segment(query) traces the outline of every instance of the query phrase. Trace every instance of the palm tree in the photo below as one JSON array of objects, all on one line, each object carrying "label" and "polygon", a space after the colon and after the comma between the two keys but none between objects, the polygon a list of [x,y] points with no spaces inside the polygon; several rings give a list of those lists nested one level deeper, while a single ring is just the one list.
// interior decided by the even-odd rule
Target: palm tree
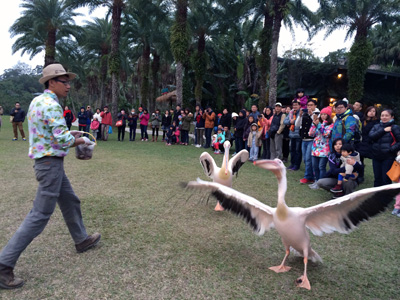
[{"label": "palm tree", "polygon": [[187,56],[189,44],[189,38],[187,26],[187,18],[188,0],[177,0],[176,3],[175,21],[171,29],[171,37],[170,39],[171,47],[176,63],[176,82],[177,100],[177,104],[182,105],[183,101],[183,84],[184,64],[187,60]]},{"label": "palm tree", "polygon": [[400,66],[400,26],[394,23],[387,26],[378,25],[373,28],[370,33],[370,38],[373,45],[373,51],[374,63],[380,64],[391,69],[395,66]]},{"label": "palm tree", "polygon": [[321,25],[318,29],[327,28],[327,35],[331,34],[334,30],[343,28],[347,29],[346,39],[351,37],[355,33],[354,41],[349,54],[348,74],[349,76],[349,90],[348,92],[349,100],[353,102],[362,98],[364,87],[364,79],[366,71],[372,59],[372,45],[369,39],[368,35],[372,27],[377,24],[387,25],[400,18],[400,0],[351,0],[347,1],[333,0],[320,0],[320,8],[319,13],[323,21]]},{"label": "palm tree", "polygon": [[21,6],[24,10],[21,17],[16,20],[9,30],[12,36],[23,35],[17,39],[12,48],[14,53],[22,49],[22,54],[27,53],[32,57],[44,50],[45,50],[45,57],[44,66],[54,62],[56,55],[56,45],[59,40],[65,37],[73,36],[79,39],[80,27],[76,26],[73,18],[79,15],[73,12],[70,7],[66,5],[64,1],[54,0],[31,0],[33,1],[24,0]]},{"label": "palm tree", "polygon": [[119,84],[118,77],[120,73],[121,69],[120,53],[119,48],[121,28],[121,19],[122,13],[128,1],[126,0],[66,0],[66,5],[68,5],[72,8],[75,8],[87,6],[92,10],[96,9],[96,8],[101,6],[109,8],[112,14],[111,42],[111,51],[109,55],[109,67],[112,79],[112,98],[111,111],[115,121],[117,116],[118,111],[119,95]]}]

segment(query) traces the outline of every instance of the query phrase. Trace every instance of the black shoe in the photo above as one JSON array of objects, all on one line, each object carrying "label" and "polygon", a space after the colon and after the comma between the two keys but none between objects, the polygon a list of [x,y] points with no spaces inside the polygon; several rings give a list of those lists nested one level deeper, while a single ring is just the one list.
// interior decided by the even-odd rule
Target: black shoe
[{"label": "black shoe", "polygon": [[96,246],[100,240],[101,239],[101,235],[99,233],[95,233],[92,235],[88,236],[86,240],[79,244],[76,244],[75,246],[78,253],[81,253],[86,251]]},{"label": "black shoe", "polygon": [[24,282],[21,278],[17,278],[15,277],[13,272],[13,268],[0,264],[0,288],[5,289],[14,289],[19,288],[23,286]]}]

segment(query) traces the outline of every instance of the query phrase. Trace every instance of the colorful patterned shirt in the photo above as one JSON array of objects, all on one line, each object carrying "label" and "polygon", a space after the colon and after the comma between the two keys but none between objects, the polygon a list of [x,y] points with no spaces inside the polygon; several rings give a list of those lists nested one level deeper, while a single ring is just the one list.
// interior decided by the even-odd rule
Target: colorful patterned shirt
[{"label": "colorful patterned shirt", "polygon": [[63,116],[63,110],[55,93],[47,89],[43,94],[33,99],[30,105],[28,113],[29,137],[29,157],[33,159],[38,159],[47,156],[54,156],[63,157],[67,155],[70,147],[75,143],[75,138],[69,131]]}]

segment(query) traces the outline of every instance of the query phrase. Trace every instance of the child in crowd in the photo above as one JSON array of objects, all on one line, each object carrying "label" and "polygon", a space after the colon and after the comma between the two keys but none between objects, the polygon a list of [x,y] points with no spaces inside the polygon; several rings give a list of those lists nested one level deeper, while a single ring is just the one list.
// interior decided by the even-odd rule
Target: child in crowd
[{"label": "child in crowd", "polygon": [[250,155],[249,159],[250,161],[254,161],[258,159],[259,148],[261,145],[261,137],[262,131],[258,131],[258,126],[255,122],[251,125],[251,129],[248,138],[247,142],[250,149]]},{"label": "child in crowd", "polygon": [[171,125],[171,116],[169,111],[167,110],[166,109],[164,116],[163,114],[161,124],[163,132],[163,136],[162,141],[166,141],[166,135],[170,125]]},{"label": "child in crowd", "polygon": [[94,117],[92,122],[91,123],[90,127],[93,133],[93,135],[96,139],[99,131],[100,123],[97,118],[98,117]]},{"label": "child in crowd", "polygon": [[343,192],[343,190],[342,185],[343,181],[347,181],[351,179],[355,180],[357,178],[358,174],[358,173],[354,171],[354,167],[353,165],[348,163],[347,161],[350,157],[351,158],[360,164],[361,164],[360,157],[359,153],[355,151],[353,146],[350,144],[344,144],[341,149],[341,157],[340,157],[342,164],[341,163],[341,168],[345,167],[345,173],[339,173],[338,178],[337,185],[333,188],[330,191],[334,193],[339,193]]},{"label": "child in crowd", "polygon": [[176,143],[175,128],[175,122],[172,122],[174,123],[170,125],[166,135],[167,136],[166,141],[166,145],[170,146],[171,144]]},{"label": "child in crowd", "polygon": [[307,107],[308,98],[310,98],[306,95],[305,94],[305,90],[303,88],[299,88],[296,90],[295,99],[293,99],[299,101],[299,103],[301,107],[301,109],[306,109]]},{"label": "child in crowd", "polygon": [[179,144],[181,141],[180,137],[181,133],[180,126],[181,126],[181,122],[180,120],[180,125],[175,127],[175,133],[174,131],[176,142],[176,144]]},{"label": "child in crowd", "polygon": [[218,128],[216,137],[212,144],[212,148],[216,151],[213,152],[216,154],[220,154],[221,152],[221,150],[220,149],[225,141],[225,136],[223,130],[220,128]]}]

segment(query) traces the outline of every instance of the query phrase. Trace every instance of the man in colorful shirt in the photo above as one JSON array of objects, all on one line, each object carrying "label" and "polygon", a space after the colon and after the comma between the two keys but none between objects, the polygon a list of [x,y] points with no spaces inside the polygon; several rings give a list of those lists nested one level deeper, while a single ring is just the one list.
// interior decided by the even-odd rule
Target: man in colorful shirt
[{"label": "man in colorful shirt", "polygon": [[102,236],[98,233],[88,236],[82,218],[79,198],[75,194],[69,181],[64,171],[63,160],[68,153],[70,147],[74,147],[81,144],[89,144],[93,143],[86,137],[79,138],[80,133],[69,131],[63,116],[63,112],[58,99],[67,97],[70,87],[70,80],[74,79],[76,75],[65,71],[61,64],[51,64],[43,69],[43,77],[38,81],[45,85],[46,89],[43,94],[32,100],[28,111],[29,137],[29,157],[35,160],[34,166],[36,178],[39,185],[32,209],[14,235],[0,253],[0,288],[7,289],[20,288],[24,283],[22,279],[14,277],[13,269],[20,255],[36,236],[40,234],[47,224],[58,203],[70,233],[74,241],[77,252],[81,253],[91,248],[97,244]]}]

